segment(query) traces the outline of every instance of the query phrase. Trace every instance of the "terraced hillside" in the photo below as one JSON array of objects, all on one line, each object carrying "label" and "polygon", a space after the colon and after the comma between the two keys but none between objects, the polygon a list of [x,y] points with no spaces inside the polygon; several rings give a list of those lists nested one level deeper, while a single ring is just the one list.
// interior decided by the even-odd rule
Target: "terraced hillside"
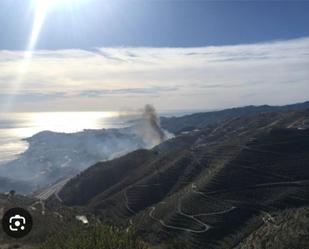
[{"label": "terraced hillside", "polygon": [[278,113],[261,113],[254,116],[231,118],[220,123],[180,134],[150,151],[144,150],[136,151],[116,160],[96,164],[69,182],[59,194],[66,205],[79,205],[87,207],[104,221],[128,226],[134,224],[149,242],[161,244],[170,244],[176,242],[172,248],[218,248],[245,248],[254,240],[254,236],[267,224],[279,224],[276,217],[285,217],[285,212],[291,209],[302,210],[305,216],[309,205],[309,131],[306,127],[309,119],[309,110]]},{"label": "terraced hillside", "polygon": [[251,117],[260,113],[280,113],[288,111],[293,111],[304,110],[309,108],[309,101],[302,103],[280,106],[271,106],[267,105],[257,106],[249,106],[227,109],[218,111],[214,111],[202,113],[197,113],[180,117],[162,117],[161,122],[163,127],[173,133],[178,133],[187,129],[191,130],[204,127],[208,125],[212,125],[235,117]]}]

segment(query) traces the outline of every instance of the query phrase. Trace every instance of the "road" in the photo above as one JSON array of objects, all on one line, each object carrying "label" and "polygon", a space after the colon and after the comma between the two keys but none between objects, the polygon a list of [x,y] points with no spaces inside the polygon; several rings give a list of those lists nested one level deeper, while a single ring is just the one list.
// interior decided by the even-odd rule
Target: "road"
[{"label": "road", "polygon": [[62,201],[58,194],[59,192],[64,186],[71,178],[67,178],[43,190],[39,193],[35,194],[34,197],[41,200],[46,200],[52,196],[53,195],[55,195],[58,200],[62,202]]},{"label": "road", "polygon": [[[169,225],[165,223],[165,221],[156,217],[155,214],[156,207],[154,206],[150,207],[149,217],[157,222],[162,226],[166,228],[171,229],[193,233],[204,233],[211,229],[211,226],[198,219],[198,217],[206,216],[210,216],[224,214],[231,212],[238,207],[233,206],[225,210],[218,211],[205,213],[193,214],[188,214],[183,211],[181,205],[182,197],[178,201],[177,212],[181,215],[190,219],[191,219],[202,227],[200,230],[196,230],[189,228],[177,226]],[[272,187],[289,186],[309,186],[309,180],[302,180],[300,181],[290,181],[272,182],[247,186],[245,189],[253,189],[258,188]],[[245,188],[239,189],[226,189],[208,192],[203,192],[196,190],[199,188],[193,183],[191,183],[191,189],[194,193],[208,197],[212,195],[228,192],[241,191]],[[124,191],[125,203],[127,209],[133,214],[136,213],[130,207],[127,192],[132,186]],[[263,220],[265,222],[274,222],[274,219],[269,212],[261,211],[264,215]],[[134,187],[146,188],[151,185],[138,185]],[[133,223],[131,218],[131,224]],[[162,202],[158,204],[163,204]]]},{"label": "road", "polygon": [[[210,216],[228,213],[237,208],[234,206],[225,210],[218,211],[214,212],[203,213],[195,214],[188,214],[184,212],[183,211],[181,205],[181,198],[178,202],[178,206],[177,210],[179,214],[192,220],[202,226],[203,228],[199,230],[195,230],[188,228],[180,227],[176,226],[168,225],[161,219],[155,218],[154,213],[156,209],[154,206],[150,208],[149,216],[154,220],[160,223],[162,226],[170,229],[179,230],[192,233],[204,233],[208,231],[211,227],[209,224],[205,223],[196,217],[209,216]],[[200,194],[200,192],[195,191],[196,184],[192,183],[191,187],[192,191],[198,194]]]},{"label": "road", "polygon": [[125,204],[126,209],[133,214],[137,213],[130,207],[129,203],[129,199],[127,193],[130,189],[134,187],[137,188],[146,188],[152,186],[160,186],[161,184],[141,184],[137,185],[132,185],[127,188],[123,191]]},{"label": "road", "polygon": [[204,228],[200,230],[195,230],[187,228],[180,227],[176,226],[168,225],[162,220],[161,219],[157,219],[154,215],[154,214],[156,207],[150,207],[151,211],[149,212],[149,216],[154,220],[160,223],[162,226],[167,228],[170,229],[178,230],[193,233],[203,233],[209,230],[210,228],[210,226],[199,221],[199,224],[203,225]]},{"label": "road", "polygon": [[[182,227],[170,225],[167,224],[161,219],[156,218],[154,214],[156,207],[154,206],[150,207],[149,217],[161,224],[165,228],[183,231],[193,233],[203,233],[211,229],[211,226],[198,219],[197,217],[208,216],[223,214],[228,213],[236,209],[236,207],[232,207],[225,210],[218,211],[214,212],[205,213],[193,214],[188,214],[184,212],[183,211],[181,205],[181,198],[178,202],[178,205],[177,210],[179,214],[192,220],[196,223],[197,223],[203,227],[199,230],[196,230],[189,228]],[[155,184],[151,185],[141,185],[131,186],[127,188],[124,192],[124,200],[126,208],[129,211],[133,214],[135,214],[135,211],[130,207],[129,202],[129,198],[127,194],[127,191],[133,187],[146,188],[150,186],[157,185],[161,185],[159,184]],[[189,182],[193,184],[191,188],[194,193],[205,195],[201,192],[197,192],[195,189],[195,183]],[[134,224],[132,219],[130,219],[130,220],[130,225]],[[164,202],[162,202],[158,204],[164,204]]]}]

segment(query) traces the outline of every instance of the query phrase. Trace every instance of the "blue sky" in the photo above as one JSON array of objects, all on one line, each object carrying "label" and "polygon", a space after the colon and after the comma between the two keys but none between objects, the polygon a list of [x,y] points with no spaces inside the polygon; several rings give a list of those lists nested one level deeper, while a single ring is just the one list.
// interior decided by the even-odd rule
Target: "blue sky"
[{"label": "blue sky", "polygon": [[[309,1],[165,1],[75,0],[52,0],[58,2],[68,1],[64,4],[57,4],[44,8],[37,3],[47,2],[51,0],[0,0],[0,111],[55,111],[59,110],[98,111],[118,110],[130,108],[136,109],[147,103],[154,104],[159,110],[174,109],[216,109],[253,104],[285,104],[309,100]],[[33,52],[25,52],[30,48]]]},{"label": "blue sky", "polygon": [[[89,48],[95,47],[118,46],[180,47],[188,47],[253,43],[272,40],[297,38],[309,35],[309,1],[178,1],[170,1],[166,0],[156,1],[146,0],[142,1],[118,0],[94,0],[73,8],[59,8],[51,12],[47,19],[37,45],[37,49]],[[2,0],[0,4],[0,48],[13,50],[26,48],[35,12],[31,6],[31,0]]]}]

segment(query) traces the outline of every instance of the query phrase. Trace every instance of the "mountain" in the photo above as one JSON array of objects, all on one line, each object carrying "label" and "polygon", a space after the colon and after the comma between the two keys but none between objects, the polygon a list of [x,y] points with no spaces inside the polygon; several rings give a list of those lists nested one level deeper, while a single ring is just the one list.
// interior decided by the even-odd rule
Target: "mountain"
[{"label": "mountain", "polygon": [[[266,111],[248,115],[225,116],[220,123],[202,124],[197,119],[192,123],[194,128],[178,133],[175,137],[164,142],[150,150],[138,150],[117,159],[96,164],[69,181],[58,195],[65,205],[83,207],[96,214],[104,222],[125,226],[134,225],[143,237],[153,244],[169,245],[173,248],[221,249],[226,248],[278,248],[280,242],[258,237],[267,233],[271,237],[277,233],[286,240],[291,249],[296,243],[306,243],[306,237],[302,235],[301,229],[309,229],[308,225],[294,224],[290,227],[294,229],[292,236],[287,217],[291,217],[297,223],[301,217],[308,217],[309,203],[309,128],[309,110],[285,111],[280,109],[278,112]],[[257,247],[256,241],[263,243],[262,247]],[[300,216],[293,216],[294,211]]]},{"label": "mountain", "polygon": [[[151,113],[130,127],[117,129],[87,130],[80,132],[70,134],[47,131],[40,132],[29,138],[25,139],[29,144],[29,148],[15,160],[14,160],[0,167],[0,176],[11,179],[15,182],[23,182],[31,187],[23,189],[22,193],[29,193],[38,189],[51,185],[56,184],[61,180],[72,177],[99,161],[104,161],[119,157],[137,149],[146,148],[151,148],[171,136],[160,129],[156,122],[155,115]],[[3,184],[0,190],[9,191],[11,187],[7,184]]]},{"label": "mountain", "polygon": [[[252,106],[225,110],[216,112],[202,113],[176,118],[161,118],[161,128],[154,107],[147,105],[143,113],[136,122],[128,123],[129,127],[120,129],[84,130],[86,131],[69,134],[44,131],[24,140],[29,144],[29,148],[15,160],[11,161],[0,167],[0,176],[5,178],[12,182],[28,186],[19,188],[22,193],[30,193],[53,185],[57,185],[60,181],[71,178],[95,163],[113,159],[139,149],[149,149],[172,137],[172,133],[178,134],[182,132],[193,131],[197,129],[211,126],[216,127],[228,119],[242,117],[251,117],[259,113],[267,113],[276,111],[277,113],[289,110],[303,109],[309,106],[309,102],[304,103],[279,107],[263,106],[256,107]],[[175,148],[185,146],[189,141],[172,140]],[[3,183],[0,191],[11,191],[11,185]],[[161,149],[166,150],[166,145],[170,143],[162,144]],[[192,139],[189,135],[185,139]]]},{"label": "mountain", "polygon": [[182,131],[205,127],[209,125],[215,125],[227,119],[235,117],[248,117],[253,116],[259,113],[265,113],[276,112],[276,113],[295,110],[303,110],[309,108],[309,101],[306,102],[282,106],[271,106],[267,105],[257,106],[250,106],[242,107],[227,109],[219,111],[215,111],[202,113],[197,113],[180,117],[161,117],[161,124],[163,128],[173,133],[177,133]]}]

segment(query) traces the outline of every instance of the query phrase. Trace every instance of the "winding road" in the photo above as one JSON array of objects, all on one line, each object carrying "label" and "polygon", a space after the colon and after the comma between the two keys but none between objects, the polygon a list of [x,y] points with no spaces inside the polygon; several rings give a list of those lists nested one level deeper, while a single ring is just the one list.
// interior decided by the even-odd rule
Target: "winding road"
[{"label": "winding road", "polygon": [[[195,223],[200,224],[202,228],[199,230],[194,230],[194,229],[177,226],[170,225],[166,224],[164,220],[156,218],[155,216],[155,212],[156,208],[155,206],[150,207],[149,217],[157,222],[166,228],[193,233],[198,233],[196,234],[208,232],[207,231],[212,228],[209,224],[205,223],[196,217],[208,216],[217,215],[221,214],[228,213],[234,210],[237,207],[232,207],[225,210],[214,212],[195,214],[188,214],[182,211],[181,203],[182,199],[178,200],[178,205],[177,210],[179,214],[194,221]],[[147,188],[145,187],[154,186],[152,185],[138,185],[136,186],[131,186],[124,191],[124,195],[125,205],[127,209],[128,210],[133,214],[135,214],[135,212],[129,205],[129,199],[127,193],[128,190],[134,187]],[[195,186],[193,182],[191,186],[191,188],[193,192]],[[132,225],[132,219],[130,219],[130,225]],[[160,202],[162,203],[157,203],[159,204],[163,204],[166,202]],[[157,185],[159,184],[154,184]],[[195,192],[198,193],[200,192]]]}]

